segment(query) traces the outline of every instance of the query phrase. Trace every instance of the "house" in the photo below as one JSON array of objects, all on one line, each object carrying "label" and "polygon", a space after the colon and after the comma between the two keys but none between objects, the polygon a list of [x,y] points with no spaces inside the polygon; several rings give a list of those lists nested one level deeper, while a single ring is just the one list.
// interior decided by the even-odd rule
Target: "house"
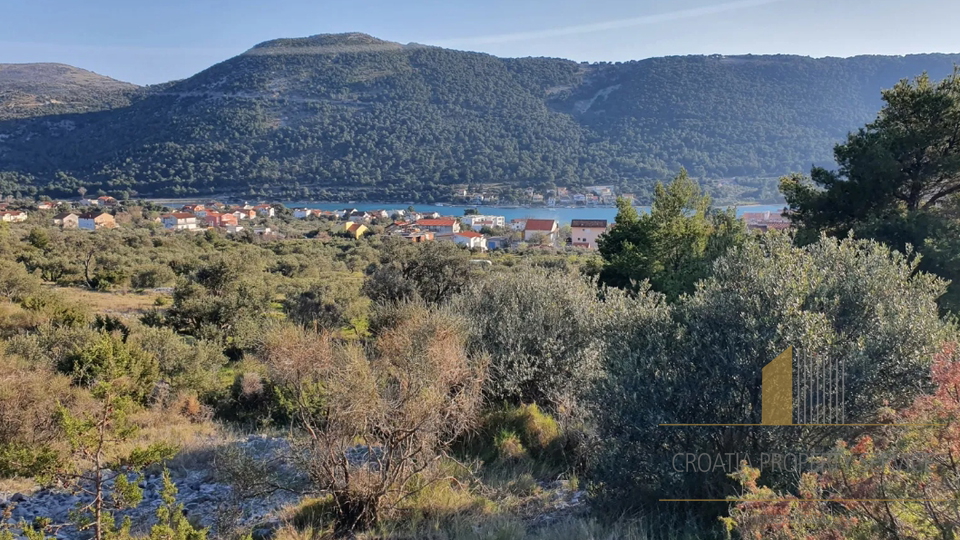
[{"label": "house", "polygon": [[367,226],[361,223],[352,222],[348,222],[344,224],[343,232],[347,234],[356,239],[360,238],[369,230]]},{"label": "house", "polygon": [[65,229],[75,229],[79,227],[79,215],[72,212],[64,212],[53,217],[53,223]]},{"label": "house", "polygon": [[555,243],[559,234],[559,228],[557,220],[547,219],[527,219],[524,229],[524,241],[544,239],[551,243]]},{"label": "house", "polygon": [[487,241],[484,235],[474,231],[465,231],[453,234],[453,241],[457,244],[465,247],[469,249],[478,249],[483,251],[487,251]]},{"label": "house", "polygon": [[349,221],[355,223],[367,223],[373,219],[373,215],[366,212],[355,211],[346,219]]},{"label": "house", "polygon": [[398,235],[402,238],[413,243],[419,243],[431,241],[435,240],[435,235],[433,232],[425,231],[410,231],[408,232],[404,232]]},{"label": "house", "polygon": [[456,219],[450,218],[435,218],[431,219],[421,219],[416,222],[416,227],[433,232],[437,234],[451,234],[460,232],[460,224]]},{"label": "house", "polygon": [[176,230],[196,230],[198,227],[197,219],[194,214],[183,212],[176,212],[161,216],[161,220],[165,229]]},{"label": "house", "polygon": [[791,222],[788,216],[785,212],[775,212],[765,211],[767,212],[744,213],[742,217],[746,224],[748,229],[764,232],[771,230],[785,230],[791,228]]},{"label": "house", "polygon": [[21,222],[26,221],[28,216],[25,212],[13,210],[9,210],[0,212],[0,222]]},{"label": "house", "polygon": [[293,209],[293,217],[297,219],[304,219],[314,215],[314,210],[305,208]]},{"label": "house", "polygon": [[608,227],[608,220],[572,220],[571,225],[571,242],[574,247],[580,247],[590,249],[597,249],[597,239],[607,231]]},{"label": "house", "polygon": [[251,209],[244,209],[240,208],[231,213],[236,216],[238,220],[248,220],[256,218],[256,211]]},{"label": "house", "polygon": [[111,214],[104,212],[86,212],[88,213],[81,214],[78,219],[78,228],[84,230],[112,229],[117,227],[117,224],[114,218]]},{"label": "house", "polygon": [[477,215],[471,215],[462,218],[463,224],[472,228],[477,231],[484,227],[497,228],[501,228],[505,226],[505,216]]},{"label": "house", "polygon": [[202,204],[187,204],[189,205],[185,205],[181,208],[181,212],[188,213],[199,215],[196,213],[205,211],[208,208]]},{"label": "house", "polygon": [[54,201],[42,201],[37,204],[37,209],[43,211],[57,209],[58,203]]},{"label": "house", "polygon": [[524,231],[526,224],[527,219],[511,219],[510,226],[511,230],[516,231]]},{"label": "house", "polygon": [[238,220],[235,214],[214,212],[210,210],[206,210],[203,219],[208,226],[221,228],[225,227],[238,225]]},{"label": "house", "polygon": [[273,206],[268,204],[261,204],[253,207],[253,210],[258,214],[264,217],[275,217],[275,210]]},{"label": "house", "polygon": [[490,250],[496,250],[498,249],[503,250],[509,248],[510,242],[508,237],[502,236],[495,237],[491,237],[487,238],[487,248]]},{"label": "house", "polygon": [[99,204],[98,200],[94,199],[85,198],[81,198],[78,202],[79,207],[80,206],[99,206]]},{"label": "house", "polygon": [[97,199],[98,206],[105,207],[114,207],[118,205],[118,201],[114,198],[109,196],[102,196]]},{"label": "house", "polygon": [[237,225],[229,225],[225,227],[227,233],[230,234],[235,234],[240,232],[245,229],[244,228],[244,227]]}]

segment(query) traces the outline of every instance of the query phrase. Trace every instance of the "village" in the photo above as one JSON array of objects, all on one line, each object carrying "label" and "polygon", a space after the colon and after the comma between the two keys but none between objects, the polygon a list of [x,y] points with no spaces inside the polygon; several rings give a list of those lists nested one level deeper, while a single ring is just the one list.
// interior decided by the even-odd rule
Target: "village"
[{"label": "village", "polygon": [[[278,225],[298,221],[323,221],[331,225],[330,232],[356,239],[369,235],[383,235],[399,237],[412,243],[448,241],[474,251],[506,250],[520,246],[597,250],[599,238],[615,224],[605,219],[574,219],[568,224],[552,219],[514,219],[507,221],[506,216],[471,213],[461,216],[442,215],[437,212],[417,212],[412,206],[407,209],[362,211],[351,207],[336,211],[305,208],[288,208],[281,203],[236,204],[230,205],[215,201],[182,205],[176,209],[161,207],[147,220],[168,231],[202,231],[213,229],[229,235],[250,234],[267,239],[283,239],[285,234]],[[15,223],[25,222],[32,213],[55,214],[50,217],[52,224],[62,228],[92,231],[120,227],[128,203],[109,196],[82,198],[76,201],[40,201],[32,204],[0,203],[0,222]],[[790,220],[786,215],[767,211],[743,213],[742,218],[749,229],[758,231],[790,229]]]}]

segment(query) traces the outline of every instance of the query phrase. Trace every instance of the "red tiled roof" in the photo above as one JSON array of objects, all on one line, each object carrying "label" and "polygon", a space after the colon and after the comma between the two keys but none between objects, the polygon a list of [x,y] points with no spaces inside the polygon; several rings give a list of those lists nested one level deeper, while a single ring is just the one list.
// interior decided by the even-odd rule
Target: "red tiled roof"
[{"label": "red tiled roof", "polygon": [[556,226],[556,221],[547,219],[529,219],[526,223],[525,230],[530,231],[545,231],[549,232],[553,231]]},{"label": "red tiled roof", "polygon": [[458,236],[472,238],[483,237],[483,235],[477,232],[471,231],[463,231],[465,232],[455,233],[455,236]]},{"label": "red tiled roof", "polygon": [[416,222],[417,225],[428,226],[455,226],[456,220],[454,219],[422,219]]},{"label": "red tiled roof", "polygon": [[175,213],[168,214],[162,217],[173,217],[179,220],[184,219],[193,218],[197,217],[193,214],[189,213],[177,212],[173,212]]}]

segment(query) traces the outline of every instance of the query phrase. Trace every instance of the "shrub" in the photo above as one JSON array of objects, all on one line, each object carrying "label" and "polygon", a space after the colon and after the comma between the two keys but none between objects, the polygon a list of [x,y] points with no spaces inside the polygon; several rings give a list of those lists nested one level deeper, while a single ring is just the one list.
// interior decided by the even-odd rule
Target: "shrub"
[{"label": "shrub", "polygon": [[772,538],[786,540],[848,538],[953,538],[960,527],[956,501],[960,493],[960,472],[956,466],[960,435],[957,424],[960,414],[960,353],[955,343],[949,343],[937,356],[931,371],[935,386],[931,393],[918,396],[910,406],[901,411],[888,411],[884,422],[895,424],[858,437],[849,443],[841,442],[820,462],[814,463],[788,491],[782,492],[759,485],[760,471],[745,465],[734,476],[744,491],[743,502],[733,503],[727,525],[745,538]]},{"label": "shrub", "polygon": [[[657,498],[718,498],[734,489],[722,472],[707,476],[674,471],[669,458],[680,451],[715,455],[795,451],[804,431],[794,428],[740,428],[719,436],[716,427],[660,428],[662,423],[761,423],[761,369],[789,346],[794,346],[794,365],[818,367],[845,359],[844,406],[848,422],[869,423],[884,404],[901,405],[928,387],[927,368],[940,343],[952,334],[952,327],[938,317],[937,298],[944,292],[944,283],[930,275],[916,272],[916,263],[874,242],[824,239],[804,248],[795,248],[787,235],[771,234],[734,250],[715,264],[712,277],[700,283],[694,295],[683,297],[669,310],[642,292],[616,325],[609,327],[606,357],[608,376],[600,380],[592,400],[602,451],[593,469],[606,507],[613,510]],[[820,450],[843,431],[833,431],[820,439],[806,438],[805,452]]]},{"label": "shrub", "polygon": [[100,382],[105,375],[111,373],[122,373],[128,387],[128,393],[134,399],[142,403],[149,397],[159,376],[156,358],[131,343],[125,343],[119,335],[101,333],[99,338],[86,347],[66,356],[58,367],[61,372],[70,376],[77,385],[90,386]]},{"label": "shrub", "polygon": [[[472,354],[484,354],[490,357],[490,375],[484,390],[488,400],[518,405],[524,403],[539,403],[554,412],[574,400],[579,391],[600,375],[600,330],[610,312],[593,284],[574,275],[527,269],[522,271],[492,274],[453,299],[450,310],[464,316],[468,322],[469,336],[468,345]],[[611,296],[620,294],[610,290]]]},{"label": "shrub", "polygon": [[470,361],[464,349],[463,336],[458,324],[440,311],[412,305],[399,325],[381,332],[369,357],[358,345],[337,343],[327,335],[319,335],[296,328],[284,329],[269,337],[265,349],[271,377],[284,397],[296,407],[298,425],[304,430],[305,466],[317,488],[332,493],[335,503],[337,527],[341,532],[368,527],[376,523],[409,494],[412,480],[427,485],[445,476],[436,464],[454,438],[473,425],[480,400],[483,366]]}]

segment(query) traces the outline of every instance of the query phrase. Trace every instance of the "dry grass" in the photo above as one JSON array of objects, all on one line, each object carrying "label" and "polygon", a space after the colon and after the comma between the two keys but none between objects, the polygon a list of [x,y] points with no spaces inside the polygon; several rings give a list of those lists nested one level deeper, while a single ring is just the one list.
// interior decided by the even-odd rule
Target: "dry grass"
[{"label": "dry grass", "polygon": [[37,490],[40,486],[34,479],[30,478],[12,477],[14,478],[0,478],[0,493],[18,493],[29,494]]},{"label": "dry grass", "polygon": [[236,436],[223,427],[211,421],[195,422],[171,409],[148,409],[136,413],[132,419],[140,428],[135,438],[127,442],[119,449],[119,453],[128,452],[134,448],[157,443],[164,443],[180,449],[177,455],[168,465],[172,469],[191,470],[212,469],[212,463],[218,449],[236,440]]},{"label": "dry grass", "polygon": [[55,287],[54,289],[68,301],[72,301],[87,307],[93,312],[103,314],[133,314],[145,312],[153,308],[158,297],[167,296],[159,293],[147,292],[142,293],[128,292],[101,292],[69,287]]}]

